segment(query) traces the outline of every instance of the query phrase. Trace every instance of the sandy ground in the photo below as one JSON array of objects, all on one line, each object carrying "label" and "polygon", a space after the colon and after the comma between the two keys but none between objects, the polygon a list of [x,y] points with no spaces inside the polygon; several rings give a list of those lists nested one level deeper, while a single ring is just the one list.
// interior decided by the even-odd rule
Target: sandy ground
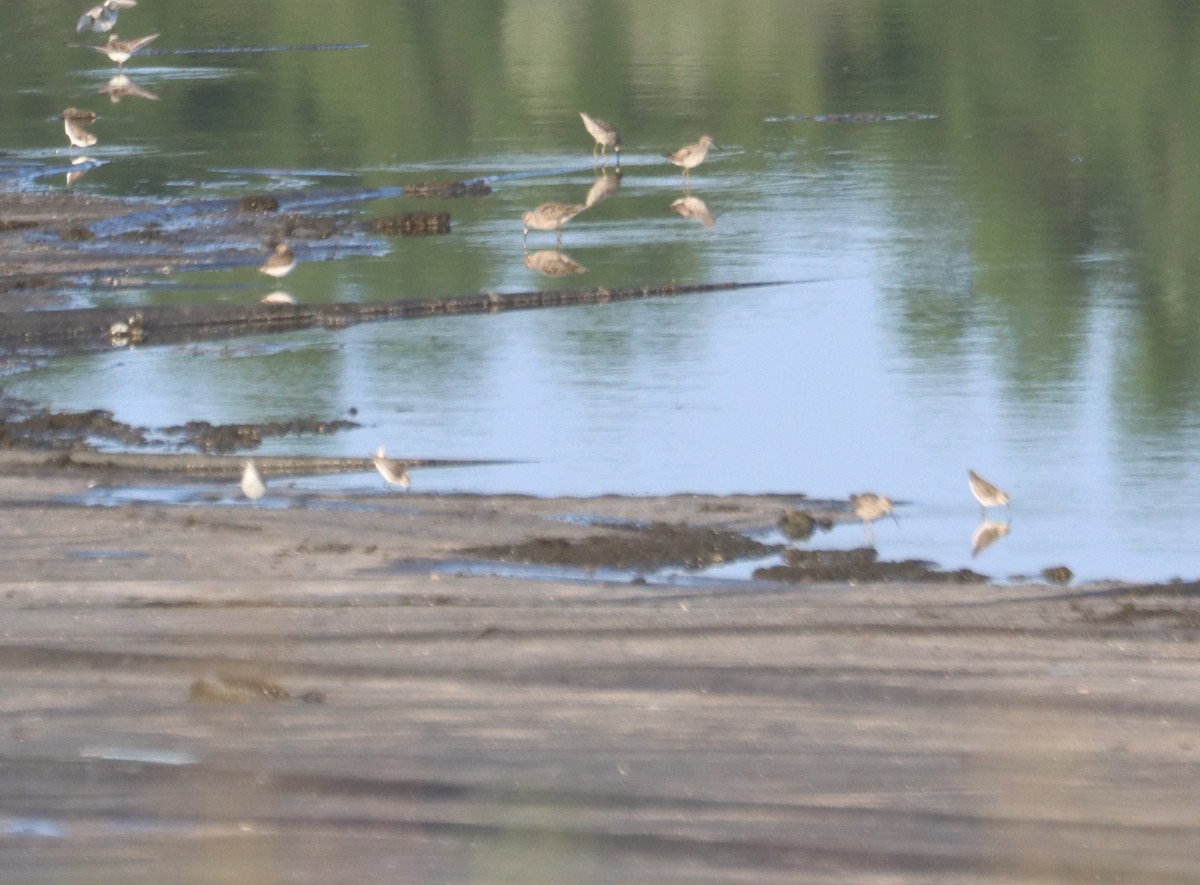
[{"label": "sandy ground", "polygon": [[583,538],[608,529],[547,517],[566,514],[753,530],[774,523],[786,502],[776,497],[552,500],[383,493],[321,500],[280,492],[258,508],[226,500],[186,507],[73,505],[96,477],[64,472],[0,478],[0,675],[0,864],[5,882],[889,882],[1190,882],[1200,868],[1200,712],[1195,677],[1200,656],[1200,595],[1193,585],[1083,587],[902,584],[658,584],[454,575],[436,565],[480,544],[515,544],[537,537]]}]

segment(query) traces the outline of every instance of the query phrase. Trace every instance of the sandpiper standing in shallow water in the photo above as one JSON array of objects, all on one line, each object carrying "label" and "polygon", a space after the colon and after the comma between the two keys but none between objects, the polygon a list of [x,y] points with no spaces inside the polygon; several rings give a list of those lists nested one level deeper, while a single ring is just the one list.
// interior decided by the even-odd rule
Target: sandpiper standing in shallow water
[{"label": "sandpiper standing in shallow water", "polygon": [[81,15],[77,23],[76,32],[80,33],[89,29],[97,33],[107,32],[115,26],[119,10],[136,6],[136,0],[104,0],[104,2],[93,7]]},{"label": "sandpiper standing in shallow water", "polygon": [[102,46],[92,46],[94,50],[104,54],[117,64],[119,69],[123,69],[123,65],[136,53],[146,45],[157,38],[160,34],[157,33],[127,41],[120,41],[117,34],[111,34],[106,44]]},{"label": "sandpiper standing in shallow water", "polygon": [[885,515],[890,515],[898,525],[898,520],[893,511],[893,501],[889,498],[873,493],[852,494],[849,499],[852,508],[856,516],[863,522],[864,532],[864,538],[873,537],[873,532],[870,528],[870,524]]},{"label": "sandpiper standing in shallow water", "polygon": [[991,483],[982,478],[972,470],[968,468],[968,480],[970,491],[979,503],[981,511],[981,517],[986,514],[986,508],[1003,505],[1007,507],[1010,501],[1008,494]]},{"label": "sandpiper standing in shallow water", "polygon": [[294,253],[286,243],[279,242],[274,245],[274,252],[258,267],[259,271],[274,278],[279,279],[289,274],[294,268],[296,264]]},{"label": "sandpiper standing in shallow water", "polygon": [[685,182],[690,181],[690,170],[701,164],[706,157],[709,148],[719,148],[708,134],[701,136],[698,142],[686,145],[673,152],[662,155],[675,165],[682,167]]},{"label": "sandpiper standing in shallow water", "polygon": [[407,490],[410,486],[410,479],[402,463],[387,458],[384,445],[380,445],[372,457],[375,468],[383,478],[385,485],[385,489],[389,489],[393,486]]},{"label": "sandpiper standing in shallow water", "polygon": [[256,502],[264,496],[266,490],[266,486],[253,461],[249,460],[244,463],[244,468],[240,483],[241,490],[245,497]]},{"label": "sandpiper standing in shallow water", "polygon": [[593,149],[594,162],[599,160],[596,151],[600,149],[600,156],[604,158],[603,162],[606,166],[607,160],[606,151],[608,147],[613,147],[616,157],[616,164],[619,169],[621,141],[618,130],[611,124],[604,120],[592,117],[584,112],[580,112],[580,116],[586,129],[595,142]]},{"label": "sandpiper standing in shallow water", "polygon": [[72,146],[77,147],[89,147],[96,144],[97,140],[96,136],[85,129],[85,125],[95,121],[96,116],[95,112],[74,108],[67,108],[59,115],[64,124],[64,130]]},{"label": "sandpiper standing in shallow water", "polygon": [[523,229],[523,239],[527,240],[527,235],[530,228],[538,230],[556,232],[556,244],[561,242],[562,226],[587,208],[584,204],[566,204],[559,202],[547,202],[530,211],[525,212],[522,217]]}]

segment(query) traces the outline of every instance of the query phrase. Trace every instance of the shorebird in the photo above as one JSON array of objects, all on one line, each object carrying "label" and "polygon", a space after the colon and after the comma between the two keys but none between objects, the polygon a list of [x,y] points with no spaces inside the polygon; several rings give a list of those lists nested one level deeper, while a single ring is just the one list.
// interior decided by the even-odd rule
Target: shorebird
[{"label": "shorebird", "polygon": [[89,147],[96,144],[97,140],[96,136],[84,128],[86,124],[94,122],[97,115],[91,111],[72,108],[66,109],[59,115],[64,124],[64,130],[72,146],[77,147]]},{"label": "shorebird", "polygon": [[263,497],[266,490],[266,486],[253,461],[249,460],[244,463],[244,468],[240,483],[241,490],[245,497],[253,501],[257,501]]},{"label": "shorebird", "polygon": [[94,50],[104,54],[117,64],[119,69],[123,69],[123,65],[139,50],[159,36],[159,33],[126,41],[120,41],[117,34],[111,34],[106,44],[102,46],[92,46]]},{"label": "shorebird", "polygon": [[1010,500],[1008,494],[996,486],[985,480],[972,470],[968,468],[968,482],[970,490],[973,495],[980,504],[981,516],[986,515],[986,508],[1003,505],[1007,507]]},{"label": "shorebird", "polygon": [[893,512],[893,501],[889,498],[873,493],[851,494],[849,500],[856,516],[864,522],[864,524],[875,521],[885,515],[891,515],[898,525],[898,520]]},{"label": "shorebird", "polygon": [[586,129],[595,141],[593,149],[594,160],[598,160],[596,150],[600,149],[605,165],[607,161],[606,151],[608,147],[612,147],[616,155],[616,163],[619,168],[621,141],[619,132],[613,125],[602,119],[592,117],[586,113],[580,111],[580,116]]},{"label": "shorebird", "polygon": [[281,278],[289,274],[294,268],[296,264],[294,253],[286,243],[279,242],[274,245],[274,252],[257,268],[260,272],[277,279]]},{"label": "shorebird", "polygon": [[384,480],[385,489],[389,489],[393,486],[407,490],[410,486],[410,480],[402,463],[387,458],[384,445],[380,445],[372,457],[373,464]]},{"label": "shorebird", "polygon": [[898,525],[898,520],[893,511],[893,501],[889,498],[873,493],[852,494],[849,499],[854,513],[863,522],[864,538],[873,537],[873,531],[869,524],[885,515],[890,515]]},{"label": "shorebird", "polygon": [[556,232],[556,243],[561,242],[561,227],[588,207],[583,204],[566,204],[559,202],[549,202],[541,205],[533,210],[525,212],[522,217],[523,229],[523,239],[527,239],[527,233],[530,228],[538,230]]},{"label": "shorebird", "polygon": [[76,32],[80,33],[89,29],[97,33],[107,32],[115,26],[119,10],[136,6],[138,0],[104,0],[104,2],[93,7],[81,15],[77,23]]},{"label": "shorebird", "polygon": [[697,143],[685,145],[673,152],[662,155],[673,164],[682,167],[685,181],[690,180],[690,170],[701,164],[706,157],[709,148],[719,148],[709,135],[702,135]]}]

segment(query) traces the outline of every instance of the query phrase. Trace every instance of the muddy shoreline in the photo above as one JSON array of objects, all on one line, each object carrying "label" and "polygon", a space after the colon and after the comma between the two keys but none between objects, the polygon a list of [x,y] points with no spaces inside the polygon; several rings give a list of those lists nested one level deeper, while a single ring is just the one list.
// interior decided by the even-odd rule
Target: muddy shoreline
[{"label": "muddy shoreline", "polygon": [[[0,851],[11,881],[93,881],[96,868],[122,881],[377,881],[379,869],[403,868],[414,881],[495,882],[497,870],[555,867],[563,881],[929,881],[1187,881],[1200,863],[1200,806],[1191,773],[1200,762],[1200,707],[1192,687],[1200,655],[1200,586],[1059,586],[829,580],[803,584],[658,579],[640,559],[615,579],[578,562],[536,575],[519,570],[520,553],[549,539],[584,550],[605,537],[607,555],[666,525],[671,544],[759,534],[797,506],[838,522],[849,514],[801,495],[575,499],[379,492],[312,496],[277,481],[260,507],[238,499],[233,478],[195,478],[209,494],[180,507],[141,503],[86,507],[89,494],[139,475],[42,468],[0,471],[0,540],[6,565],[0,585],[0,703],[6,708]],[[512,552],[480,569],[480,544]]]},{"label": "muddy shoreline", "polygon": [[[1196,669],[1200,661],[1200,584],[994,585],[971,573],[944,573],[928,563],[878,563],[872,549],[821,551],[821,532],[855,520],[846,502],[810,500],[805,494],[566,498],[422,493],[421,476],[451,462],[408,461],[414,492],[308,492],[289,483],[292,476],[372,470],[369,458],[255,458],[270,490],[257,507],[239,496],[240,462],[265,436],[339,432],[355,415],[316,416],[279,424],[130,428],[103,411],[57,414],[32,403],[0,401],[0,705],[4,710],[0,853],[7,881],[376,881],[400,871],[412,881],[744,882],[1192,881],[1200,862]],[[57,352],[53,338],[110,348],[106,316],[70,313],[17,321],[30,306],[47,306],[70,273],[110,273],[90,258],[9,290],[8,358]],[[40,203],[67,230],[130,208],[73,199]],[[184,323],[188,334],[234,335],[260,308]],[[708,566],[774,557],[745,581],[703,577]],[[140,317],[147,346],[165,340],[168,321],[149,310]],[[0,252],[26,232],[0,207]],[[310,315],[318,323],[345,307],[332,304]],[[25,272],[10,262],[0,272],[10,283]],[[500,309],[485,295],[468,308]]]}]

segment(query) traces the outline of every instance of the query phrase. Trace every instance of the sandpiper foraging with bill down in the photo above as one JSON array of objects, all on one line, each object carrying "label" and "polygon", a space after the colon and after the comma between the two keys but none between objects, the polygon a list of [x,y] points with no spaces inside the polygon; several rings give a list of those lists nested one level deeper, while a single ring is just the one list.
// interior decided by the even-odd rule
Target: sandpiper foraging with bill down
[{"label": "sandpiper foraging with bill down", "polygon": [[523,240],[527,240],[527,235],[530,228],[543,231],[556,231],[556,243],[561,243],[562,226],[582,212],[587,208],[584,204],[567,204],[559,202],[548,202],[522,214],[523,232]]}]

